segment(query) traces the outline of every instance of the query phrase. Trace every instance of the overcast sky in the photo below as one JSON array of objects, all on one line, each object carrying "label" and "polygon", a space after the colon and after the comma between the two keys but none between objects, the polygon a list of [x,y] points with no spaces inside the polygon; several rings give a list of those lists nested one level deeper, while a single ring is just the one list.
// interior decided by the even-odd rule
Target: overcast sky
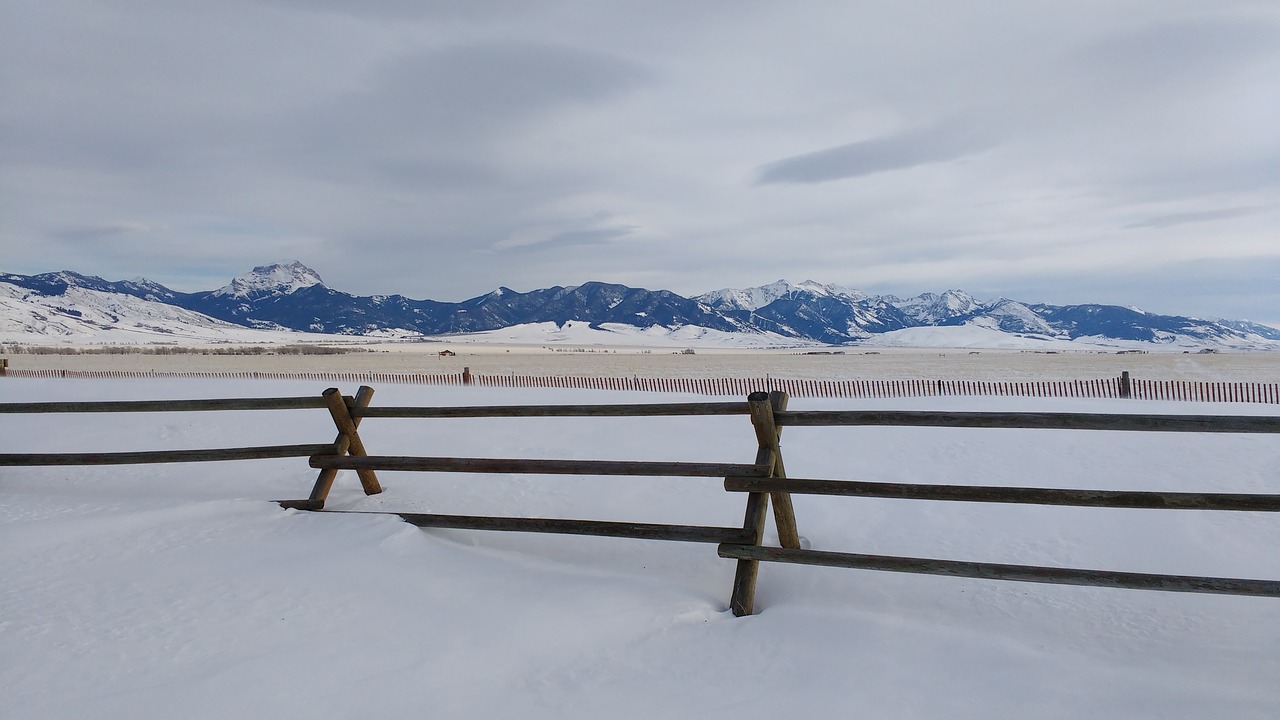
[{"label": "overcast sky", "polygon": [[902,296],[961,287],[979,297],[1058,303],[1108,302],[1168,313],[1280,322],[1280,2],[1195,1],[697,2],[334,0],[0,0],[0,270],[27,274],[67,269],[118,280],[142,275],[183,291],[214,289],[256,265],[297,258],[317,270],[335,290],[457,301],[504,285],[520,291],[600,280],[688,294],[786,279],[813,279]]}]

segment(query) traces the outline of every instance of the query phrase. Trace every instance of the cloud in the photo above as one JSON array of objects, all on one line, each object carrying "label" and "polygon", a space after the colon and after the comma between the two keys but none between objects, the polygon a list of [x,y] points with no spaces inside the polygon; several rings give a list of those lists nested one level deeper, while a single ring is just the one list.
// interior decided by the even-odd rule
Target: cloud
[{"label": "cloud", "polygon": [[1218,17],[1198,17],[1163,20],[1127,27],[1109,32],[1095,42],[1085,44],[1077,60],[1091,72],[1080,75],[1096,88],[1106,90],[1112,96],[1155,91],[1185,93],[1188,85],[1204,87],[1237,77],[1242,67],[1265,59],[1273,53],[1276,39],[1276,18],[1227,11]]},{"label": "cloud", "polygon": [[1125,225],[1124,229],[1155,228],[1167,228],[1185,224],[1194,223],[1210,222],[1246,216],[1257,213],[1264,208],[1258,207],[1237,207],[1212,210],[1175,213],[1160,215]]},{"label": "cloud", "polygon": [[[744,3],[409,0],[226,0],[218,3],[74,0],[5,0],[0,35],[0,270],[26,273],[69,268],[107,277],[217,277],[217,284],[275,257],[298,257],[345,291],[460,300],[502,285],[530,288],[604,280],[684,292],[808,277],[854,286],[893,282],[897,295],[947,287],[1018,287],[1047,268],[1076,274],[1077,301],[1089,301],[1088,277],[1123,258],[1259,258],[1274,247],[1275,191],[1280,180],[1279,10],[1246,0],[1191,3],[1133,0],[1123,6],[1001,2],[933,3],[927,13],[894,3]],[[1181,293],[1146,262],[1127,262],[1114,287],[1136,289],[1121,303],[1158,307]],[[1251,313],[1255,302],[1225,279],[1227,294]],[[1126,225],[1166,230],[1118,232]]]},{"label": "cloud", "polygon": [[652,74],[640,65],[603,53],[571,47],[523,42],[484,42],[419,50],[375,68],[365,84],[303,111],[305,116],[286,119],[299,121],[304,135],[335,148],[344,140],[362,149],[406,142],[416,146],[428,141],[437,145],[470,141],[478,136],[527,122],[532,117],[576,104],[599,102],[637,88],[649,80]]},{"label": "cloud", "polygon": [[430,193],[424,199],[465,191],[491,196],[491,206],[504,204],[501,195],[517,181],[525,184],[515,194],[537,193],[539,189],[512,167],[514,159],[502,150],[555,116],[615,99],[653,81],[653,73],[642,65],[601,52],[559,45],[523,42],[484,42],[420,49],[371,68],[361,85],[323,98],[320,102],[280,115],[269,130],[274,140],[267,152],[291,172],[348,185]]},{"label": "cloud", "polygon": [[759,171],[758,184],[794,183],[820,183],[954,160],[989,148],[993,142],[973,127],[958,122],[920,130],[902,132],[786,158],[766,164]]},{"label": "cloud", "polygon": [[493,244],[492,249],[496,251],[519,251],[523,252],[540,251],[607,244],[632,234],[639,230],[636,226],[607,225],[603,226],[566,229],[551,227],[536,227],[519,230],[503,240]]},{"label": "cloud", "polygon": [[123,237],[148,233],[153,230],[148,224],[140,222],[122,222],[118,223],[107,223],[66,228],[55,233],[57,237],[74,242],[96,242],[112,240],[117,240]]}]

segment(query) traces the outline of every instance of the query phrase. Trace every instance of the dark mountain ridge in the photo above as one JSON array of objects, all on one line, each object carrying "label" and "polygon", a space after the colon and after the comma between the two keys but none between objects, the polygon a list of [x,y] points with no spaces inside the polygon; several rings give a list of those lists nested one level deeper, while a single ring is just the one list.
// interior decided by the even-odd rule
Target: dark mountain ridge
[{"label": "dark mountain ridge", "polygon": [[71,287],[130,296],[178,307],[242,326],[358,336],[396,331],[432,336],[495,330],[521,324],[585,322],[596,328],[611,324],[645,328],[695,326],[726,332],[763,333],[833,345],[849,344],[882,333],[916,327],[974,325],[1025,337],[1068,339],[1085,337],[1154,343],[1187,341],[1229,345],[1280,341],[1280,330],[1248,321],[1221,321],[1152,314],[1126,307],[1092,304],[1065,306],[1024,303],[1004,298],[984,303],[957,289],[902,299],[809,282],[797,285],[783,281],[744,290],[721,290],[691,299],[666,290],[650,290],[600,282],[519,292],[504,288],[457,303],[410,299],[401,295],[356,296],[327,287],[316,272],[299,262],[261,266],[212,292],[181,293],[144,279],[113,281],[66,271],[29,276],[0,273],[0,281],[44,296],[61,296]]}]

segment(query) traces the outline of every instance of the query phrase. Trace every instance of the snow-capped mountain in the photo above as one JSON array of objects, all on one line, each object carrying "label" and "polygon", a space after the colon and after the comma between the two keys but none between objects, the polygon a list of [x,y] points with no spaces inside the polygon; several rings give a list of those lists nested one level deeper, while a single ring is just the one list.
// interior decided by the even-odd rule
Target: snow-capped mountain
[{"label": "snow-capped mountain", "polygon": [[[47,293],[7,282],[0,276],[0,337],[19,338],[44,338],[74,342],[100,342],[108,336],[115,342],[130,342],[242,340],[250,333],[242,326],[220,321],[205,315],[127,292],[98,289],[71,284],[63,286],[60,292]],[[134,283],[130,290],[148,294],[149,288],[141,283]]]},{"label": "snow-capped mountain", "polygon": [[844,297],[855,301],[866,299],[867,295],[857,290],[834,285],[824,285],[808,279],[797,285],[782,279],[766,285],[743,289],[722,289],[706,293],[694,299],[715,310],[722,311],[744,310],[753,311],[764,307],[780,299],[819,296],[828,297]]},{"label": "snow-capped mountain", "polygon": [[995,328],[1007,333],[1039,335],[1054,337],[1073,337],[1068,329],[1053,325],[1026,305],[1016,301],[1003,298],[979,308],[965,315],[950,319],[950,322],[937,324],[977,324]]},{"label": "snow-capped mountain", "polygon": [[906,300],[891,300],[893,305],[918,324],[923,325],[940,325],[952,320],[967,316],[981,309],[982,305],[970,295],[960,290],[948,290],[940,295],[928,292]]},{"label": "snow-capped mountain", "polygon": [[301,289],[324,284],[319,274],[296,260],[288,264],[278,264],[256,267],[250,272],[233,279],[229,284],[211,293],[212,297],[229,297],[241,299],[250,299],[291,294]]},{"label": "snow-capped mountain", "polygon": [[[906,298],[868,295],[855,289],[811,281],[795,284],[782,280],[761,287],[717,290],[690,299],[668,291],[596,282],[522,292],[504,288],[458,303],[411,299],[400,295],[355,296],[327,287],[315,271],[298,262],[257,267],[215,291],[182,294],[145,279],[115,282],[67,271],[31,276],[0,274],[0,338],[82,337],[111,330],[174,337],[225,333],[241,328],[379,337],[488,333],[509,328],[574,327],[627,338],[736,337],[730,344],[749,344],[752,337],[765,344],[846,344],[883,339],[898,344],[946,336],[942,328],[970,328],[969,336],[1037,341],[1145,342],[1183,347],[1208,346],[1280,348],[1280,330],[1244,321],[1215,321],[1151,314],[1133,308],[1099,305],[1057,306],[1025,303],[1004,298],[985,303],[958,289]],[[937,333],[907,332],[918,328],[939,328]]]}]

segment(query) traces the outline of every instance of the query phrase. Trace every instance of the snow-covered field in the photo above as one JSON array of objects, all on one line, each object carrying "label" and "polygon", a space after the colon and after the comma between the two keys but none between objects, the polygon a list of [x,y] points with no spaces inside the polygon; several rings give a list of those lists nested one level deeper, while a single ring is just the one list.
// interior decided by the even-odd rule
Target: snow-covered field
[{"label": "snow-covered field", "polygon": [[[1082,380],[1119,377],[1124,370],[1141,379],[1274,383],[1280,380],[1280,352],[1226,352],[1210,354],[1171,352],[1124,354],[1096,352],[1039,352],[1012,350],[919,349],[915,348],[848,349],[839,354],[811,354],[795,350],[700,350],[691,355],[664,350],[533,347],[452,343],[367,344],[360,347],[371,351],[334,355],[200,355],[95,354],[61,355],[13,354],[9,366],[16,369],[115,370],[171,372],[358,372],[438,374],[461,373],[464,367],[483,375],[543,375],[592,377],[703,378],[773,378],[835,380],[848,379],[1026,381]],[[455,352],[456,356],[440,357],[440,350]]]},{"label": "snow-covered field", "polygon": [[[299,459],[195,465],[0,469],[0,718],[452,717],[589,718],[721,717],[1016,718],[1276,718],[1280,710],[1280,600],[1024,584],[764,564],[753,618],[735,618],[725,609],[734,567],[709,545],[418,529],[385,516],[312,514],[280,510],[271,499],[305,497],[316,474]],[[795,496],[799,527],[815,549],[1155,572],[1280,579],[1280,518],[1273,514],[1047,508]],[[871,428],[790,428],[782,438],[787,470],[795,477],[1131,489],[1278,492],[1280,436]],[[380,474],[387,492],[368,499],[345,472],[331,495],[330,508],[410,510],[708,524],[740,524],[744,499],[723,492],[718,481]],[[705,419],[367,420],[361,430],[371,453],[749,462],[754,438],[745,417]],[[5,453],[184,448],[330,441],[334,431],[324,411],[189,414],[0,416]],[[150,380],[89,381],[0,379],[2,401],[311,395],[324,389],[313,382]],[[890,401],[793,401],[792,409],[842,407],[1269,414],[1267,406],[1065,400],[933,399]],[[654,401],[659,395],[386,385],[377,389],[375,405]]]}]

